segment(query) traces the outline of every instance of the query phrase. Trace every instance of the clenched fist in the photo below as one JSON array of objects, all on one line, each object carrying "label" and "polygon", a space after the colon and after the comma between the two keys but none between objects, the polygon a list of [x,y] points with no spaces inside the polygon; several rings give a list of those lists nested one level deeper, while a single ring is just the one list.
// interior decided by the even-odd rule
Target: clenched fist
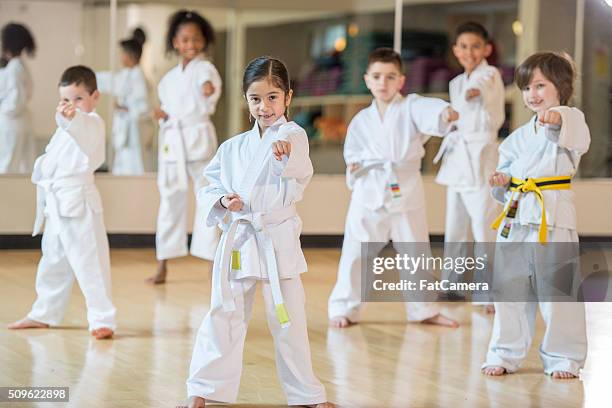
[{"label": "clenched fist", "polygon": [[235,193],[231,193],[226,195],[221,198],[221,204],[230,211],[235,212],[240,211],[243,207],[244,204],[239,195]]},{"label": "clenched fist", "polygon": [[562,123],[562,118],[559,112],[552,110],[547,110],[547,111],[539,113],[538,116],[538,120],[541,125],[547,125],[545,124],[554,125],[559,125],[559,127]]},{"label": "clenched fist", "polygon": [[459,119],[459,113],[453,109],[449,106],[443,111],[442,116],[442,120],[447,123],[453,122]]},{"label": "clenched fist", "polygon": [[291,148],[291,143],[290,143],[286,141],[280,140],[275,142],[272,145],[272,150],[276,160],[281,161],[283,155],[287,155],[288,158],[290,156]]},{"label": "clenched fist", "polygon": [[69,120],[73,119],[76,113],[76,109],[74,105],[70,102],[62,101],[60,101],[57,108],[57,112],[61,114],[64,117]]},{"label": "clenched fist", "polygon": [[495,172],[490,176],[489,181],[490,186],[495,187],[504,186],[508,184],[510,182],[511,178],[510,176],[504,173],[499,172]]}]

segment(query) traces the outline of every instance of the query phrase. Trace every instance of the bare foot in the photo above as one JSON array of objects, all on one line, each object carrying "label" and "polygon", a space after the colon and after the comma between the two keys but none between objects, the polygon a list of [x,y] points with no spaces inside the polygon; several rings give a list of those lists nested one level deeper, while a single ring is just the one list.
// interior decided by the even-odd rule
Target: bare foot
[{"label": "bare foot", "polygon": [[499,366],[489,366],[482,369],[482,373],[486,375],[493,376],[501,376],[507,374],[507,370],[503,367]]},{"label": "bare foot", "polygon": [[345,328],[358,323],[354,322],[353,322],[346,317],[344,316],[339,316],[332,318],[329,320],[329,324],[331,327],[338,328]]},{"label": "bare foot", "polygon": [[205,408],[205,399],[201,397],[195,396],[194,396],[189,399],[188,406],[181,406],[176,408]]},{"label": "bare foot", "polygon": [[152,285],[164,284],[166,280],[167,270],[167,260],[159,260],[158,263],[157,271],[156,275],[146,279],[145,283]]},{"label": "bare foot", "polygon": [[484,306],[484,310],[486,314],[495,314],[495,306],[491,304]]},{"label": "bare foot", "polygon": [[553,371],[552,374],[552,378],[557,379],[570,379],[577,378],[577,376],[569,372],[563,371]]},{"label": "bare foot", "polygon": [[332,403],[328,402],[324,402],[324,403],[315,404],[311,405],[304,405],[301,407],[312,408],[335,408],[336,406]]},{"label": "bare foot", "polygon": [[459,323],[456,321],[447,317],[440,313],[438,313],[438,314],[430,318],[421,321],[421,323],[426,324],[438,325],[443,326],[454,328],[455,328],[459,327]]},{"label": "bare foot", "polygon": [[19,329],[42,328],[49,328],[49,325],[45,323],[39,322],[26,317],[22,319],[7,325],[7,328],[15,330],[15,329]]},{"label": "bare foot", "polygon": [[114,334],[113,330],[109,329],[111,328],[102,327],[91,331],[91,335],[95,337],[97,340],[108,339],[112,338]]}]

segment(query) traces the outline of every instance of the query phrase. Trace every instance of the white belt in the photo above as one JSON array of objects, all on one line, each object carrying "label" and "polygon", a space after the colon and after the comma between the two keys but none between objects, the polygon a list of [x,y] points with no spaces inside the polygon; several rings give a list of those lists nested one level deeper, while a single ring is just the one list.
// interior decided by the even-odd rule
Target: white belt
[{"label": "white belt", "polygon": [[388,176],[388,180],[390,184],[398,184],[397,172],[416,172],[420,170],[420,160],[416,160],[408,162],[395,162],[387,160],[366,160],[360,168],[351,175],[356,179],[363,176],[372,169],[378,168],[383,169]]},{"label": "white belt", "polygon": [[[187,158],[183,129],[198,126],[204,126],[208,124],[210,120],[206,117],[195,117],[191,116],[180,119],[169,119],[161,124],[162,130],[164,130],[175,128],[178,132],[179,136],[178,140],[175,140],[170,144],[173,148],[177,164],[177,183],[180,190],[185,191],[188,189]],[[159,171],[164,172],[164,166],[160,165]],[[162,180],[167,180],[164,174]],[[164,144],[167,143],[164,135]]]},{"label": "white belt", "polygon": [[446,152],[448,150],[459,141],[461,140],[460,133],[455,131],[448,134],[442,139],[441,145],[436,155],[433,160],[433,163],[436,164],[441,160],[443,156]]},{"label": "white belt", "polygon": [[[277,262],[274,250],[273,242],[266,229],[271,226],[279,224],[298,215],[294,205],[276,211],[248,213],[241,215],[234,213],[232,221],[222,225],[224,232],[224,238],[221,249],[221,270],[213,276],[213,285],[220,287],[223,307],[226,312],[237,310],[230,287],[230,272],[232,268],[232,254],[235,249],[239,249],[252,234],[257,236],[258,242],[263,246],[266,265],[276,312],[281,328],[289,327],[290,319],[283,301]],[[245,233],[236,240],[236,232],[239,224],[247,224]]]},{"label": "white belt", "polygon": [[[46,179],[35,181],[37,188],[37,194],[36,217],[34,226],[32,236],[38,235],[41,231],[46,215],[51,223],[58,225],[60,219],[57,200],[55,194],[56,190],[59,188],[83,185],[94,185],[94,178],[93,174],[83,174],[85,175],[65,177],[56,179]],[[48,211],[45,216],[45,209]]]}]

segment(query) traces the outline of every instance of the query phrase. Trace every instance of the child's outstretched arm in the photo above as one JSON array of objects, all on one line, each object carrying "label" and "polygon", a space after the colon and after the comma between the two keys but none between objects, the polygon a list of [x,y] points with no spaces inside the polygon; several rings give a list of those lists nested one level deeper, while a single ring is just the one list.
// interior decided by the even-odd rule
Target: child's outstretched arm
[{"label": "child's outstretched arm", "polygon": [[459,114],[452,108],[448,102],[438,98],[434,98],[417,96],[412,102],[410,108],[410,116],[420,133],[427,135],[443,137],[452,129],[452,123],[459,118]]},{"label": "child's outstretched arm", "polygon": [[558,106],[541,113],[537,116],[540,124],[545,126],[545,135],[548,139],[562,147],[567,149],[579,155],[583,154],[588,150],[590,143],[590,132],[585,120],[584,115],[579,109],[565,106]]},{"label": "child's outstretched arm", "polygon": [[273,172],[283,178],[295,178],[299,183],[303,184],[308,183],[313,174],[313,167],[309,155],[309,148],[307,136],[304,130],[300,127],[290,122],[278,131],[287,135],[281,139],[272,144],[273,162]]},{"label": "child's outstretched arm", "polygon": [[104,124],[100,116],[84,113],[76,109],[72,103],[64,101],[60,101],[57,108],[56,119],[57,125],[69,134],[79,146],[83,152],[89,156],[93,156],[99,149],[104,149],[104,137],[105,133]]}]

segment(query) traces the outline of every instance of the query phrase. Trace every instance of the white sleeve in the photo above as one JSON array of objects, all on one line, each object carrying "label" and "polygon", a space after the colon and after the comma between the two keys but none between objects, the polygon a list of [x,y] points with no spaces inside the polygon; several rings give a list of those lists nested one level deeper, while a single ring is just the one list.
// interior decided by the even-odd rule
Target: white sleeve
[{"label": "white sleeve", "polygon": [[481,92],[481,96],[486,119],[482,125],[484,131],[497,133],[503,124],[505,117],[505,90],[501,76],[497,68],[490,66],[486,73],[480,76],[476,82],[476,87]]},{"label": "white sleeve", "polygon": [[453,123],[447,123],[442,118],[443,112],[451,105],[447,102],[438,98],[425,97],[417,95],[413,95],[410,105],[410,117],[416,126],[420,133],[430,136],[437,136],[441,137],[447,134],[451,130]]},{"label": "white sleeve", "polygon": [[[206,60],[198,71],[197,79],[197,83],[203,104],[204,113],[208,115],[213,115],[216,109],[216,105],[222,93],[222,80],[217,70],[213,64],[207,61]],[[209,81],[211,82],[214,89],[213,94],[207,97],[203,96],[201,89],[204,84]]]},{"label": "white sleeve", "polygon": [[[309,155],[309,145],[306,133],[301,127],[289,124],[282,127],[287,129],[289,134],[283,138],[291,144],[291,151],[289,157],[283,156],[283,160],[279,161],[272,157],[273,165],[273,172],[276,174],[280,173],[280,176],[284,178],[295,178],[301,184],[307,184],[310,180],[313,174],[313,167]],[[281,129],[280,133],[286,129]]]},{"label": "white sleeve", "polygon": [[579,154],[583,154],[587,152],[590,145],[590,132],[585,120],[583,112],[576,108],[564,106],[561,106],[550,109],[559,112],[563,120],[561,127],[545,125],[545,135],[548,139],[562,147]]},{"label": "white sleeve", "polygon": [[98,90],[102,93],[107,93],[114,94],[111,88],[112,76],[112,72],[108,71],[101,71],[96,73],[96,79]]},{"label": "white sleeve", "polygon": [[10,75],[5,71],[4,83],[5,87],[4,96],[0,102],[0,113],[9,116],[18,116],[27,108],[27,91],[25,81],[19,74],[15,75]]},{"label": "white sleeve", "polygon": [[[513,162],[518,158],[514,148],[513,137],[517,131],[518,132],[522,131],[519,128],[505,139],[499,146],[499,159],[496,171],[511,176],[510,168]],[[508,189],[508,186],[497,186],[492,188],[491,193],[494,199],[502,203],[505,203],[505,195]],[[491,175],[487,175],[487,177]]]},{"label": "white sleeve", "polygon": [[69,120],[60,114],[56,112],[56,121],[57,125],[69,134],[75,141],[83,152],[90,157],[94,156],[96,151],[101,148],[104,149],[104,136],[105,132],[103,120],[98,116],[77,111],[73,119]]},{"label": "white sleeve", "polygon": [[132,86],[132,91],[127,100],[128,115],[134,119],[147,115],[150,111],[148,86],[144,76],[141,74]]},{"label": "white sleeve", "polygon": [[219,204],[219,200],[228,193],[223,186],[221,180],[222,154],[222,147],[220,147],[215,155],[203,172],[209,184],[199,189],[197,193],[197,204],[204,215],[204,220],[208,226],[213,226],[219,224],[226,215],[228,210],[224,208]]}]

